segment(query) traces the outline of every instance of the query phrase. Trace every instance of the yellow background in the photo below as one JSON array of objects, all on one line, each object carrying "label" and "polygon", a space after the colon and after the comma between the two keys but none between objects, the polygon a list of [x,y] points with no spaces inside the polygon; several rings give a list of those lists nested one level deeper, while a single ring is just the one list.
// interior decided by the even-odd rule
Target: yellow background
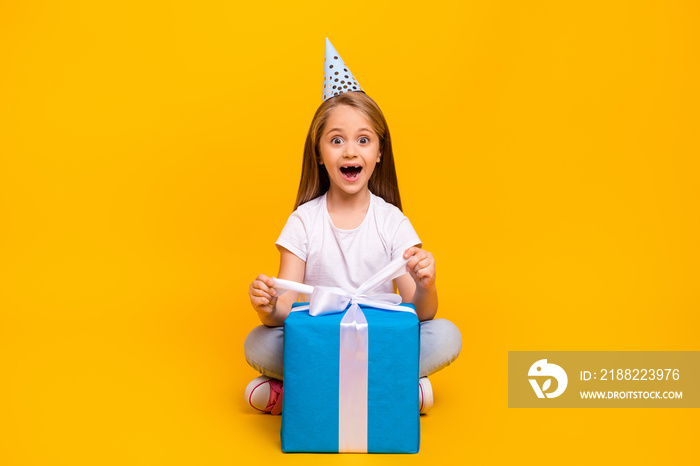
[{"label": "yellow background", "polygon": [[[470,464],[567,462],[613,464],[696,463],[698,409],[519,410],[507,408],[507,350],[699,350],[700,264],[700,131],[700,9],[695,1],[369,2],[251,2],[69,1],[4,1],[0,6],[0,464],[245,464],[266,461],[301,464],[460,461]],[[458,362],[432,377],[437,406],[422,421],[422,452],[412,457],[282,455],[279,444],[279,418],[254,414],[243,402],[242,389],[255,374],[242,357],[243,338],[257,322],[247,298],[248,283],[259,273],[275,274],[278,258],[274,242],[292,208],[300,173],[302,145],[313,113],[320,103],[324,37],[329,37],[366,91],[379,102],[391,126],[405,211],[437,262],[442,317],[452,319],[462,331],[465,346]]]}]

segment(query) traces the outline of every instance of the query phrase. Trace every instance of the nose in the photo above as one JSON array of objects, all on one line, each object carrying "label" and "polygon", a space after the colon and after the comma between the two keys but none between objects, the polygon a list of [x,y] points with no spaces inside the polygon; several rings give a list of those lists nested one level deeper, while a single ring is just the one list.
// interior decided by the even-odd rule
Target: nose
[{"label": "nose", "polygon": [[353,158],[359,155],[355,143],[351,142],[350,142],[345,145],[345,149],[343,152],[343,157],[348,158]]}]

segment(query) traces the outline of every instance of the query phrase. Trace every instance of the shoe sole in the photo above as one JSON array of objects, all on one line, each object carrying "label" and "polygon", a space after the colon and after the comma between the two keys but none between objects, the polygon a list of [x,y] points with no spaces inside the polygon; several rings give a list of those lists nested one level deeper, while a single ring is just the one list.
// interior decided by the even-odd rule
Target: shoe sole
[{"label": "shoe sole", "polygon": [[427,377],[419,379],[419,386],[421,401],[419,412],[423,414],[427,413],[433,406],[433,394],[432,387],[431,383]]},{"label": "shoe sole", "polygon": [[252,380],[246,387],[244,393],[244,397],[246,401],[250,406],[258,411],[265,412],[265,410],[257,407],[253,405],[251,400],[254,390],[264,383],[268,382],[272,378],[265,376],[261,375]]}]

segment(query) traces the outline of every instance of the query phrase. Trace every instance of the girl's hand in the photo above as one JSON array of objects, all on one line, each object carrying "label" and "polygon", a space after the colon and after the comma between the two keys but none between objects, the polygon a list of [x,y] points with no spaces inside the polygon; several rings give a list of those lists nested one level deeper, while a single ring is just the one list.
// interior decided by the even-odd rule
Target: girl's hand
[{"label": "girl's hand", "polygon": [[274,284],[273,279],[261,273],[251,284],[249,288],[249,295],[252,306],[259,314],[268,315],[273,312],[277,298],[277,291],[273,288]]},{"label": "girl's hand", "polygon": [[404,259],[410,259],[406,267],[408,271],[418,287],[427,288],[434,287],[436,279],[435,262],[433,254],[417,247],[410,247],[404,253]]}]

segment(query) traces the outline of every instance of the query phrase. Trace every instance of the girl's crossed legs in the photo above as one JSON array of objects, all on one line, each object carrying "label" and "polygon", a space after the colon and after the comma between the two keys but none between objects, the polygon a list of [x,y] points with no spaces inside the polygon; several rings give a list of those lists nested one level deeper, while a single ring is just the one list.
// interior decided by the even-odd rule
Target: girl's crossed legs
[{"label": "girl's crossed legs", "polygon": [[[420,351],[419,376],[424,377],[434,373],[448,365],[457,358],[461,350],[462,341],[460,332],[452,322],[444,319],[434,319],[420,323]],[[283,327],[269,327],[261,325],[253,329],[248,335],[244,344],[244,351],[247,363],[263,375],[279,380],[283,380],[283,342],[284,332]]]}]

